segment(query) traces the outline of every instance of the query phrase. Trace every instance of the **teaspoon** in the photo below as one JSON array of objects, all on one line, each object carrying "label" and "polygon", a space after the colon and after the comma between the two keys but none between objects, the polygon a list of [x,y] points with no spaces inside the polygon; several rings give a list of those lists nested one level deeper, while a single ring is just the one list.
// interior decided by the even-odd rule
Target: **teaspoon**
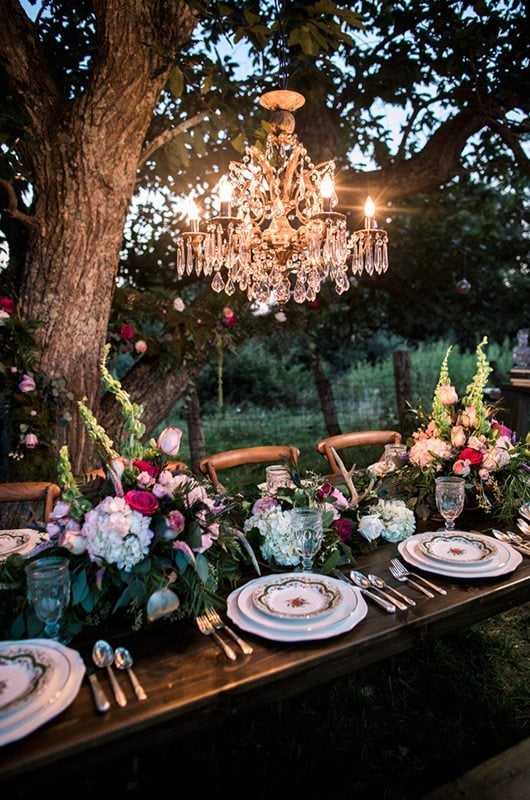
[{"label": "teaspoon", "polygon": [[351,581],[360,588],[362,592],[374,602],[384,608],[389,613],[395,613],[397,606],[395,602],[392,598],[385,599],[383,596],[380,596],[370,590],[371,585],[368,579],[361,573],[355,570],[351,570],[349,574]]},{"label": "teaspoon", "polygon": [[521,518],[518,518],[516,523],[522,533],[526,535],[530,535],[530,524]]},{"label": "teaspoon", "polygon": [[[383,579],[373,574],[368,574],[368,579],[372,585],[381,590],[382,589],[392,593],[402,601],[411,607],[416,605],[415,601],[393,587],[389,586]],[[399,607],[399,605],[393,597],[392,601]]]},{"label": "teaspoon", "polygon": [[105,667],[107,671],[117,703],[122,707],[127,705],[127,700],[120,686],[112,669],[114,661],[114,651],[110,644],[104,640],[97,640],[93,647],[92,656],[95,665],[102,668]]},{"label": "teaspoon", "polygon": [[530,555],[530,543],[526,542],[517,534],[511,531],[503,532],[497,529],[492,529],[492,533],[494,537],[501,541],[504,541],[509,543],[516,548],[522,550],[528,555]]},{"label": "teaspoon", "polygon": [[407,605],[400,600],[390,594],[388,590],[389,588],[383,580],[374,575],[368,575],[367,578],[370,585],[378,590],[383,597],[395,604],[398,609],[399,610],[403,611],[407,609]]},{"label": "teaspoon", "polygon": [[147,699],[147,695],[132,669],[133,659],[129,651],[123,647],[119,647],[115,649],[114,662],[117,668],[121,670],[127,670],[131,683],[136,695],[137,699],[141,701]]}]

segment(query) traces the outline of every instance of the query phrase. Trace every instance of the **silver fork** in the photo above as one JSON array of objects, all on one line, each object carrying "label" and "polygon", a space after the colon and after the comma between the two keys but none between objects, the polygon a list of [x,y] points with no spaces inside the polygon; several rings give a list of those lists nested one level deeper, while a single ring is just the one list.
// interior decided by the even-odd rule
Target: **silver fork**
[{"label": "silver fork", "polygon": [[432,589],[440,594],[445,595],[447,594],[446,590],[429,581],[423,577],[405,568],[403,564],[396,559],[391,559],[389,567],[391,573],[398,581],[406,581],[415,588],[427,596],[433,599],[434,595],[423,586],[415,581],[410,579],[412,577],[423,582]]},{"label": "silver fork", "polygon": [[236,653],[234,651],[219,635],[214,628],[205,615],[198,615],[195,619],[197,625],[201,633],[207,636],[211,635],[228,658],[233,661],[237,659]]},{"label": "silver fork", "polygon": [[244,654],[249,655],[253,653],[253,648],[248,644],[230,627],[225,623],[224,623],[216,610],[211,607],[205,608],[205,613],[208,619],[215,629],[220,630],[224,630],[238,645]]}]

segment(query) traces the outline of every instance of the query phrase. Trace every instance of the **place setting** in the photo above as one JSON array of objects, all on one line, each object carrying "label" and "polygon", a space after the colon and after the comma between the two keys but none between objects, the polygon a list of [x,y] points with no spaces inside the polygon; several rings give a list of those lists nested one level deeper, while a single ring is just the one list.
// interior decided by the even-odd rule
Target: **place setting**
[{"label": "place setting", "polygon": [[348,631],[364,619],[367,613],[367,606],[360,589],[339,579],[313,573],[313,559],[320,547],[323,537],[321,512],[316,508],[303,507],[292,509],[292,534],[294,546],[300,557],[302,567],[300,571],[277,573],[253,579],[230,593],[227,598],[227,615],[239,628],[267,639],[286,642],[300,642],[329,638]]}]

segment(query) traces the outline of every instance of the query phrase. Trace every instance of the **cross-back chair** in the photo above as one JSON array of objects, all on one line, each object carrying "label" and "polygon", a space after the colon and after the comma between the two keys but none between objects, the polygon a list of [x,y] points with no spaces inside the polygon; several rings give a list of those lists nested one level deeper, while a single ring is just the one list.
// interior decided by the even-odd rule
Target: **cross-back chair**
[{"label": "cross-back chair", "polygon": [[218,478],[217,471],[248,464],[280,462],[284,460],[290,461],[293,466],[297,466],[300,453],[298,448],[288,445],[264,445],[260,446],[241,448],[217,453],[202,458],[199,463],[199,470],[205,475],[221,490],[225,488]]},{"label": "cross-back chair", "polygon": [[333,454],[332,447],[338,452],[341,450],[352,447],[380,445],[381,446],[392,443],[399,444],[402,438],[400,432],[389,430],[366,430],[345,433],[332,436],[323,439],[317,444],[316,449],[327,461],[332,475],[336,475],[340,474],[340,468]]},{"label": "cross-back chair", "polygon": [[0,483],[0,502],[42,502],[43,506],[43,522],[46,523],[50,521],[51,514],[54,504],[58,499],[60,495],[60,487],[56,484],[52,482],[8,482],[6,483]]}]

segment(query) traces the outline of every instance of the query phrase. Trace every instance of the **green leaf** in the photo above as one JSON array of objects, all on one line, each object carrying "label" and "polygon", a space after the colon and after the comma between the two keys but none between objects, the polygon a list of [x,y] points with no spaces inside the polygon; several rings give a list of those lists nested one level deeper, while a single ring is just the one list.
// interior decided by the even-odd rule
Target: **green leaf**
[{"label": "green leaf", "polygon": [[202,582],[205,583],[207,582],[209,573],[209,563],[207,557],[203,554],[200,553],[196,555],[196,570],[197,574]]},{"label": "green leaf", "polygon": [[328,574],[337,566],[341,559],[341,553],[337,550],[333,550],[328,557],[324,563],[321,568],[322,573]]},{"label": "green leaf", "polygon": [[85,595],[88,590],[88,584],[86,570],[83,570],[73,577],[71,584],[72,598],[72,605],[82,604]]},{"label": "green leaf", "polygon": [[168,79],[168,88],[171,93],[175,98],[179,98],[182,94],[184,89],[184,76],[182,72],[178,66],[175,66],[171,72]]}]

